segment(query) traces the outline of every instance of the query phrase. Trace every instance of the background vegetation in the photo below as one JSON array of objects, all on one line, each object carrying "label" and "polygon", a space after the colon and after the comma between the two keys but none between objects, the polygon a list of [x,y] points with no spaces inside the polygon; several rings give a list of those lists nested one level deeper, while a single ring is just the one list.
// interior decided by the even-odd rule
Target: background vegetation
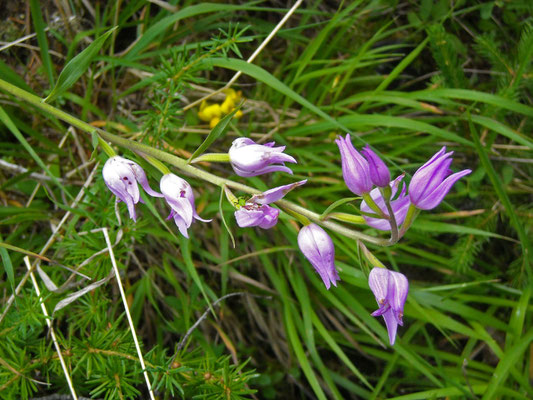
[{"label": "background vegetation", "polygon": [[[0,12],[0,79],[48,101],[52,108],[36,107],[0,87],[0,233],[2,265],[0,335],[0,397],[7,399],[58,398],[70,392],[23,257],[39,268],[37,282],[50,315],[62,300],[98,281],[99,285],[53,313],[52,323],[78,397],[113,399],[148,398],[148,392],[112,270],[111,257],[101,228],[107,228],[153,388],[158,398],[320,398],[345,399],[532,398],[533,366],[531,284],[532,173],[533,3],[526,1],[369,0],[304,2],[250,65],[245,61],[288,11],[286,2],[98,1],[5,2]],[[60,118],[55,110],[61,110],[95,127],[188,159],[211,131],[197,116],[198,108],[186,106],[228,82],[236,71],[244,72],[234,86],[244,93],[243,114],[210,147],[209,152],[226,152],[235,136],[280,142],[298,161],[293,176],[279,173],[247,180],[234,175],[229,164],[209,163],[197,167],[261,190],[302,179],[309,181],[286,198],[319,214],[335,201],[352,195],[343,183],[335,135],[352,132],[358,146],[367,142],[382,153],[395,176],[405,171],[408,177],[444,144],[454,151],[454,171],[470,167],[474,172],[459,182],[438,209],[423,213],[400,243],[392,247],[366,246],[377,259],[409,277],[411,287],[397,343],[390,348],[382,320],[369,316],[377,306],[366,281],[370,264],[354,240],[332,232],[341,284],[328,292],[296,246],[297,222],[285,213],[273,230],[239,229],[219,188],[196,178],[187,178],[195,190],[199,214],[213,222],[193,224],[189,241],[180,236],[172,221],[164,221],[167,211],[164,201],[146,198],[137,223],[129,220],[123,203],[118,205],[101,178],[101,168],[107,157],[81,127]],[[154,188],[161,174],[133,153],[117,146],[116,151],[143,164]],[[72,71],[59,75],[69,61],[92,45]],[[352,202],[337,209],[357,214]],[[362,226],[351,226],[373,236],[380,233]],[[185,336],[205,312],[205,319]],[[225,222],[236,239],[234,248]]]}]

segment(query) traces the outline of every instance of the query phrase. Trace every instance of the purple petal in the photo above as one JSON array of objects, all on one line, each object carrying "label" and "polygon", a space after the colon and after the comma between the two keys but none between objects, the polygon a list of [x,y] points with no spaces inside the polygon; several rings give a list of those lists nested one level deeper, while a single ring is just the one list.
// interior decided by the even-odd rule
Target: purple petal
[{"label": "purple petal", "polygon": [[265,205],[261,207],[264,209],[263,214],[263,218],[259,225],[258,226],[263,229],[269,229],[276,225],[278,220],[278,218],[280,211],[267,205]]},{"label": "purple petal", "polygon": [[132,161],[130,161],[133,172],[137,180],[148,194],[154,197],[162,197],[164,196],[160,193],[155,191],[149,186],[148,180],[146,174],[142,168],[136,163]]},{"label": "purple petal", "polygon": [[128,210],[130,218],[135,222],[136,222],[136,217],[135,204],[131,198],[128,198],[125,202],[127,205]]},{"label": "purple petal", "polygon": [[442,182],[445,176],[444,174],[447,172],[447,168],[442,168],[447,159],[453,154],[453,152],[445,153],[446,149],[444,146],[440,151],[435,154],[432,158],[416,171],[409,185],[409,194],[412,202],[415,204],[422,199],[424,192],[431,191]]},{"label": "purple petal", "polygon": [[391,306],[394,315],[400,325],[404,325],[402,319],[404,307],[407,297],[409,289],[409,284],[407,278],[402,274],[394,271],[390,271],[388,301]]},{"label": "purple petal", "polygon": [[356,151],[352,144],[348,133],[345,138],[340,137],[335,141],[338,145],[341,156],[342,169],[344,181],[349,189],[354,193],[358,195],[369,192],[372,188],[372,181],[370,175],[369,165],[367,160]]},{"label": "purple petal", "polygon": [[252,210],[248,210],[242,207],[234,213],[238,226],[242,228],[256,226],[258,226],[263,218],[263,212],[257,209]]},{"label": "purple petal", "polygon": [[248,204],[242,207],[234,213],[237,223],[241,228],[248,227],[257,226],[263,229],[269,229],[276,225],[280,211],[267,205],[260,206],[250,203],[246,203]]},{"label": "purple petal", "polygon": [[373,293],[380,308],[386,306],[387,302],[387,294],[389,289],[389,285],[390,271],[384,268],[375,267],[371,271],[369,275],[369,286]]},{"label": "purple petal", "polygon": [[383,315],[386,312],[391,308],[389,304],[387,303],[383,305],[377,310],[372,313],[370,315],[375,317]]},{"label": "purple petal", "polygon": [[290,184],[274,188],[266,191],[260,194],[253,195],[249,201],[259,204],[269,204],[273,202],[277,201],[283,198],[287,193],[295,188],[304,184],[308,181],[306,180],[301,181]]},{"label": "purple petal", "polygon": [[240,169],[234,166],[233,167],[233,168],[236,174],[243,177],[251,177],[260,175],[272,172],[286,172],[290,174],[293,174],[292,170],[289,168],[285,166],[269,166],[256,171],[248,171]]},{"label": "purple petal", "polygon": [[390,309],[385,313],[383,315],[388,332],[389,340],[391,345],[394,345],[397,332],[397,329],[398,323],[393,313],[392,309]]},{"label": "purple petal", "polygon": [[[443,181],[449,174],[449,168],[453,160],[444,158],[452,152],[446,154],[436,161],[433,169],[427,169],[424,174],[421,174],[418,178],[420,179],[420,183],[412,189],[413,196],[418,198],[417,202],[420,202],[433,192]],[[425,181],[421,179],[426,179]]]},{"label": "purple petal", "polygon": [[179,198],[175,199],[165,199],[170,206],[175,212],[175,216],[178,215],[185,223],[188,229],[192,223],[193,215],[193,210],[191,205],[189,201],[185,198]]},{"label": "purple petal", "polygon": [[190,227],[190,224],[188,224],[183,220],[179,214],[175,214],[174,216],[174,220],[180,232],[184,237],[189,238],[187,229]]},{"label": "purple petal", "polygon": [[381,187],[385,187],[389,185],[390,179],[390,172],[385,164],[375,153],[367,144],[361,152],[368,161],[369,165],[370,176],[372,181],[374,185]]}]

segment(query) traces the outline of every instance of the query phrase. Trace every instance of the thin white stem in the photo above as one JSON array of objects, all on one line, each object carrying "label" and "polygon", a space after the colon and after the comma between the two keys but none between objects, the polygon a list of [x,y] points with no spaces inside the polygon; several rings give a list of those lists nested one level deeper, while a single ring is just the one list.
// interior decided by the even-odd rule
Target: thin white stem
[{"label": "thin white stem", "polygon": [[[270,33],[263,41],[250,57],[245,61],[250,64],[260,53],[266,46],[274,36],[282,27],[285,23],[292,15],[301,4],[303,0],[297,0],[295,3],[276,26]],[[210,98],[216,94],[220,93],[224,90],[229,88],[242,75],[242,71],[238,71],[223,87],[217,90],[212,92],[205,96],[187,105],[182,109],[185,111]]]},{"label": "thin white stem", "polygon": [[60,349],[59,343],[55,334],[55,331],[51,323],[50,318],[45,305],[36,279],[31,266],[28,256],[24,257],[24,261],[29,273],[34,287],[39,298],[40,303],[42,311],[45,317],[46,322],[50,331],[50,334],[58,355],[63,371],[69,387],[71,393],[74,400],[78,400],[78,398],[65,362]]},{"label": "thin white stem", "polygon": [[[247,60],[246,63],[251,63],[260,53],[264,48],[292,15],[300,5],[303,0],[297,0],[293,6],[286,14],[273,30],[270,33],[260,45],[254,52]],[[231,86],[240,76],[242,73],[242,71],[238,71],[228,82],[225,87]]]},{"label": "thin white stem", "polygon": [[143,357],[137,337],[135,329],[128,306],[126,297],[121,281],[117,264],[114,255],[111,243],[109,237],[107,228],[103,228],[103,232],[106,242],[110,256],[119,289],[126,314],[139,359],[150,395],[151,400],[155,400],[151,385],[144,361]]}]

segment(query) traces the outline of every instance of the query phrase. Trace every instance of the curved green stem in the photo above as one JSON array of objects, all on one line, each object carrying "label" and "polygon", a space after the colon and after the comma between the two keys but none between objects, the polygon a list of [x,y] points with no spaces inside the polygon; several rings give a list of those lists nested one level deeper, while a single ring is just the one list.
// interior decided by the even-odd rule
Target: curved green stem
[{"label": "curved green stem", "polygon": [[381,194],[383,197],[389,218],[388,219],[391,228],[391,232],[390,243],[391,245],[397,243],[399,239],[399,235],[397,223],[396,218],[390,203],[391,194],[390,187],[388,187],[389,189],[388,191],[384,189],[380,189]]},{"label": "curved green stem", "polygon": [[[261,192],[246,185],[223,178],[189,165],[186,160],[158,149],[114,135],[80,120],[75,117],[44,102],[40,98],[1,79],[0,80],[0,89],[1,89],[28,103],[33,105],[79,129],[89,133],[97,132],[100,137],[114,144],[131,150],[138,153],[142,153],[174,166],[187,174],[221,187],[225,186],[251,194],[256,194]],[[390,240],[378,238],[355,231],[344,226],[331,221],[324,221],[320,220],[320,215],[305,208],[286,200],[279,200],[276,204],[301,215],[318,224],[355,240],[363,240],[367,242],[383,246],[387,246],[391,245]]]},{"label": "curved green stem", "polygon": [[388,219],[388,217],[380,208],[375,202],[369,193],[364,193],[362,196],[363,199],[370,208],[378,215],[382,218],[387,219]]}]

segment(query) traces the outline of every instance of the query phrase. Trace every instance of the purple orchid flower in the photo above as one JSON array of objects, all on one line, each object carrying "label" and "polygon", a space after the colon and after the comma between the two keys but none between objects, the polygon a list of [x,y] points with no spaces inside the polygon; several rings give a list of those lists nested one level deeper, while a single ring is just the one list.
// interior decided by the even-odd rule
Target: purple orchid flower
[{"label": "purple orchid flower", "polygon": [[335,141],[339,148],[341,156],[342,170],[344,180],[348,188],[354,193],[360,196],[368,192],[372,189],[373,183],[370,172],[370,167],[369,162],[352,146],[350,135],[347,133],[346,138],[338,137]]},{"label": "purple orchid flower", "polygon": [[174,174],[170,173],[164,175],[161,179],[160,184],[160,188],[166,201],[172,209],[167,219],[173,218],[181,234],[187,238],[189,237],[187,230],[191,225],[194,219],[209,223],[211,220],[202,219],[196,212],[194,201],[194,196],[192,188],[188,182]]},{"label": "purple orchid flower", "polygon": [[435,208],[440,204],[455,182],[462,177],[471,173],[472,171],[468,169],[452,174],[452,172],[449,168],[453,160],[451,156],[453,152],[446,153],[446,148],[444,145],[432,158],[416,171],[409,185],[409,194],[411,202],[419,209],[428,210]]},{"label": "purple orchid flower", "polygon": [[[401,192],[395,200],[392,200],[390,204],[394,214],[398,228],[404,221],[410,205],[409,196],[405,195],[406,188],[404,184]],[[368,225],[376,229],[386,231],[390,231],[391,229],[390,221],[384,219],[374,218],[363,215],[363,217]],[[375,202],[385,215],[389,215],[385,202],[378,188],[374,188],[370,193],[370,195]],[[402,174],[390,183],[391,191],[391,198],[394,198],[405,175]],[[360,211],[367,213],[375,213],[367,204],[363,199],[360,206]]]},{"label": "purple orchid flower", "polygon": [[257,226],[263,229],[269,229],[276,225],[280,211],[277,209],[269,206],[268,204],[279,200],[285,196],[288,192],[298,186],[305,184],[307,180],[297,182],[268,190],[260,194],[253,195],[249,200],[234,213],[237,223],[241,228],[248,227]]},{"label": "purple orchid flower", "polygon": [[333,243],[330,237],[321,227],[313,223],[303,227],[298,234],[298,244],[300,249],[304,255],[314,267],[316,271],[320,276],[328,291],[331,285],[337,286],[336,282],[340,280],[339,276],[334,263],[335,252]]},{"label": "purple orchid flower", "polygon": [[280,210],[266,205],[262,205],[255,203],[248,203],[248,202],[234,213],[237,223],[240,228],[257,226],[263,229],[269,229],[276,225],[280,211]]},{"label": "purple orchid flower", "polygon": [[403,274],[383,268],[373,268],[369,275],[369,285],[374,295],[379,306],[379,309],[373,312],[371,316],[383,316],[387,327],[390,344],[393,345],[396,337],[398,324],[403,326],[403,311],[409,288],[409,284],[407,279]]},{"label": "purple orchid flower", "polygon": [[379,187],[386,187],[390,182],[390,172],[385,164],[377,154],[367,145],[366,145],[361,152],[368,162],[369,166],[370,176],[373,184]]},{"label": "purple orchid flower", "polygon": [[[296,163],[296,160],[292,157],[283,153],[285,146],[274,147],[274,142],[267,143],[264,145],[257,144],[252,140],[248,138],[239,138],[234,140],[229,152],[230,162],[236,174],[240,176],[247,177],[255,176],[276,171],[283,171],[292,174],[292,171],[284,165],[285,162]],[[279,163],[282,165],[270,165]]]},{"label": "purple orchid flower", "polygon": [[147,193],[154,197],[163,197],[163,195],[151,189],[148,183],[147,177],[143,169],[135,162],[119,156],[114,156],[107,160],[102,170],[103,179],[110,191],[117,196],[117,202],[122,201],[127,205],[130,218],[136,221],[135,205],[139,202],[143,202],[140,196],[138,185],[139,183]]}]

